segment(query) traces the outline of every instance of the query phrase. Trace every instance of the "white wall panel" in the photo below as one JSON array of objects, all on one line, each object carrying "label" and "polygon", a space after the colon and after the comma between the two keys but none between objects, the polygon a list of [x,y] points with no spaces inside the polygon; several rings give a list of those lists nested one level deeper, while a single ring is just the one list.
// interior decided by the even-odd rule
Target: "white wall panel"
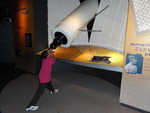
[{"label": "white wall panel", "polygon": [[113,32],[112,35],[112,40],[116,40],[119,41],[122,35],[124,28],[123,30],[124,24],[122,22],[116,21],[114,25],[114,28],[112,32]]},{"label": "white wall panel", "polygon": [[[111,1],[113,0],[101,0],[99,10],[98,8],[98,12],[105,8],[107,5],[111,4]],[[108,10],[108,7],[106,10],[101,13],[103,14],[104,13],[105,15]]]},{"label": "white wall panel", "polygon": [[108,48],[110,40],[110,37],[103,35],[102,35],[99,42],[99,46],[102,47],[107,47]]},{"label": "white wall panel", "polygon": [[[79,35],[72,44],[73,45],[87,45],[88,43],[88,36],[87,32],[81,32]],[[86,31],[86,28],[85,29]]]},{"label": "white wall panel", "polygon": [[103,33],[100,32],[97,32],[93,33],[97,36],[91,38],[90,43],[91,44],[99,44],[101,38],[101,34]]},{"label": "white wall panel", "polygon": [[126,23],[127,18],[128,6],[128,2],[127,1],[129,0],[122,0],[121,4],[120,5],[120,6],[116,20],[117,19],[119,21],[124,22],[122,23]]},{"label": "white wall panel", "polygon": [[102,31],[102,33],[94,33],[93,31],[91,38],[90,44],[92,45],[96,43],[95,42],[99,43],[98,45],[101,47],[105,47],[109,49],[111,49],[122,54],[123,54],[124,50],[124,43],[125,37],[126,25],[128,9],[128,0],[102,0],[100,5],[99,7],[99,11],[106,7],[108,4],[109,6],[109,7],[96,17],[95,23],[94,24],[94,28],[92,29],[101,29]]},{"label": "white wall panel", "polygon": [[118,9],[120,8],[120,4],[121,0],[111,0],[110,5],[108,11],[108,16],[113,17],[111,18],[116,18],[117,14],[119,10]]},{"label": "white wall panel", "polygon": [[[113,18],[106,18],[105,21],[104,26],[102,30],[102,35],[105,35],[111,38],[112,32],[112,31],[114,27],[115,22]],[[97,19],[97,21],[98,21],[98,20]],[[94,34],[94,33],[93,32],[93,34]]]},{"label": "white wall panel", "polygon": [[[64,9],[65,6],[67,8],[70,8],[66,6],[71,5],[72,6],[72,8],[75,8],[73,6],[75,6],[75,3],[78,3],[79,4],[79,2],[77,0],[48,0],[48,14],[55,12],[56,10],[61,10],[61,9]],[[63,10],[61,12],[64,13]],[[72,4],[72,5],[71,4]],[[71,11],[70,12],[71,12]]]}]

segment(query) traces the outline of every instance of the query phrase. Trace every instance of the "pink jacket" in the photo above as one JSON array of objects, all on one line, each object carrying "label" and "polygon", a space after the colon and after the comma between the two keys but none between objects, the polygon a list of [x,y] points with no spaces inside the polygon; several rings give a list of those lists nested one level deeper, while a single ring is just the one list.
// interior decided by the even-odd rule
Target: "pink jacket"
[{"label": "pink jacket", "polygon": [[50,81],[51,81],[51,77],[52,65],[53,64],[55,63],[55,59],[50,57],[48,57],[42,60],[42,62],[41,69],[38,76],[39,78],[39,82],[42,83],[46,83]]}]

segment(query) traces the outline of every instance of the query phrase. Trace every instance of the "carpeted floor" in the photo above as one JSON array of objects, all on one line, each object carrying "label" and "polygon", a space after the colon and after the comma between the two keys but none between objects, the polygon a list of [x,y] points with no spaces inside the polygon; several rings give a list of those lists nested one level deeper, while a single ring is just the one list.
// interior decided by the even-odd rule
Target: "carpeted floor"
[{"label": "carpeted floor", "polygon": [[[51,93],[47,90],[46,89],[44,93],[37,104],[38,106],[39,104],[39,108],[36,112],[35,110],[34,113],[148,113],[143,111],[131,108],[132,107],[125,106],[119,103],[119,95],[120,89],[116,86],[104,80],[87,74],[70,72],[53,72],[53,76],[52,80],[55,87],[59,89],[59,92],[55,94],[49,94]],[[36,90],[38,85],[38,81],[37,77],[31,74],[27,73],[26,73],[22,75],[13,80],[6,85],[2,91],[0,97],[0,106],[2,113],[26,113],[25,108],[26,107],[33,96]]]},{"label": "carpeted floor", "polygon": [[19,69],[15,69],[15,64],[13,63],[0,63],[0,93],[6,85],[11,81],[24,74],[25,73],[27,72],[24,71]]}]

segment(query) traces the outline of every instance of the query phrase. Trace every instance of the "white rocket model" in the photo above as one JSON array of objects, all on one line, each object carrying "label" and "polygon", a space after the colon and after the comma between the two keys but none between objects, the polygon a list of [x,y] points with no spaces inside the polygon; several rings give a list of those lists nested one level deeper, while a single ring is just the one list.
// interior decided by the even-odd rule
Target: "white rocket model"
[{"label": "white rocket model", "polygon": [[54,28],[51,31],[52,36],[53,40],[54,41],[50,44],[50,48],[55,49],[59,46],[68,47],[69,47],[78,35],[80,33],[80,29],[81,29],[86,26],[91,19],[96,15],[98,8],[98,0],[85,0],[85,1],[80,4],[82,5],[80,5],[74,10],[65,18]]}]

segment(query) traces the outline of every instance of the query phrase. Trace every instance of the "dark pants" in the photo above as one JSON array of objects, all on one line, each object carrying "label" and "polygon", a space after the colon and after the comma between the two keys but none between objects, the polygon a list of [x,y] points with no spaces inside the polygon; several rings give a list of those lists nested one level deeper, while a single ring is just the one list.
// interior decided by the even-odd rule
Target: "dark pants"
[{"label": "dark pants", "polygon": [[54,92],[54,89],[52,85],[51,81],[47,83],[39,83],[39,84],[38,88],[33,98],[29,104],[28,106],[35,106],[38,101],[43,93],[45,89],[46,88],[51,91]]}]

